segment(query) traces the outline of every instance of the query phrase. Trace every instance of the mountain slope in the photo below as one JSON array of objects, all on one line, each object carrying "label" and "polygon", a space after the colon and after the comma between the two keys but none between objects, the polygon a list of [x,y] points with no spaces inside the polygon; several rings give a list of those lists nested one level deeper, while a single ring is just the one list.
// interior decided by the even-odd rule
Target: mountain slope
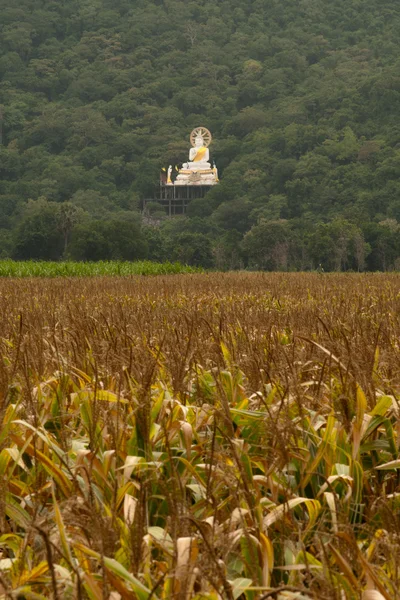
[{"label": "mountain slope", "polygon": [[[3,108],[3,144],[0,149],[0,251],[22,257],[40,254],[40,236],[31,241],[27,232],[37,227],[45,198],[58,224],[59,203],[70,203],[79,209],[71,225],[71,251],[88,258],[78,241],[97,228],[96,222],[123,219],[141,206],[142,198],[151,197],[161,167],[186,160],[189,130],[202,123],[213,132],[212,157],[217,161],[222,183],[202,201],[195,201],[186,220],[141,230],[142,253],[152,256],[161,243],[164,255],[226,267],[246,265],[265,268],[311,268],[321,263],[328,269],[358,268],[393,269],[400,254],[397,238],[400,215],[400,127],[397,123],[400,105],[400,63],[398,57],[399,7],[387,0],[309,0],[191,1],[66,0],[62,2],[29,0],[0,0],[1,15],[0,50],[0,103]],[[188,251],[194,242],[206,249],[204,255],[188,256]],[[111,247],[98,251],[115,255],[123,251]],[[26,201],[41,199],[41,207]]]}]

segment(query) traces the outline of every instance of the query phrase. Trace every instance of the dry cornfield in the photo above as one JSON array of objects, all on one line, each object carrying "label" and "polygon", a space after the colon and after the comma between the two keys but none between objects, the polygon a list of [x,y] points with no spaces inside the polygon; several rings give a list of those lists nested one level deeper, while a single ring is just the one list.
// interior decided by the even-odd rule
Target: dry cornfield
[{"label": "dry cornfield", "polygon": [[0,421],[0,598],[122,600],[193,599],[362,600],[400,598],[400,457],[400,276],[389,275],[248,274],[244,273],[121,278],[0,280]]}]

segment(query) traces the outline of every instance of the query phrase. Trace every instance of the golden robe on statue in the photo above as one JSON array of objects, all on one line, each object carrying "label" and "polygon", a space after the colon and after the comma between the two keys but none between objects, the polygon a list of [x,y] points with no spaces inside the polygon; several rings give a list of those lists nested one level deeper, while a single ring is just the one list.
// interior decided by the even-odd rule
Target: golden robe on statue
[{"label": "golden robe on statue", "polygon": [[204,146],[203,146],[199,148],[196,148],[196,154],[192,160],[194,161],[192,162],[201,162],[208,159],[206,158],[207,154],[207,148]]}]

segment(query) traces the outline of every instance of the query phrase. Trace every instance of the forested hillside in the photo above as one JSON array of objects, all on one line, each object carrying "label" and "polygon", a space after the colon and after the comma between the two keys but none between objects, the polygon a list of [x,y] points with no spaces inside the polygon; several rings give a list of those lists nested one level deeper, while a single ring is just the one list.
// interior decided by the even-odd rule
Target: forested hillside
[{"label": "forested hillside", "polygon": [[[321,264],[325,270],[400,269],[400,60],[399,56],[400,4],[387,0],[0,0],[0,109],[3,115],[0,151],[0,255],[18,258],[73,259],[141,258],[178,260],[217,268],[312,269]],[[201,124],[210,129],[215,137],[210,152],[218,165],[221,181],[204,199],[192,202],[187,218],[166,219],[157,205],[150,205],[151,217],[141,218],[142,200],[153,195],[161,167],[186,161],[190,130]]]}]

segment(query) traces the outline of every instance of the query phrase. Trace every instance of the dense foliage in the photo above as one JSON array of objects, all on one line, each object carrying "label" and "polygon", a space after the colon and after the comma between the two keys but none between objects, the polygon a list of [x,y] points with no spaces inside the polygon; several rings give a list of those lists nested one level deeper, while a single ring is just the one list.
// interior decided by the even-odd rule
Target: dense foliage
[{"label": "dense foliage", "polygon": [[[0,256],[42,259],[168,259],[221,268],[308,269],[321,265],[326,269],[398,269],[400,253],[400,128],[398,121],[400,98],[398,43],[400,9],[393,0],[247,0],[62,0],[0,0],[0,109],[3,119],[0,153]],[[144,199],[152,197],[161,167],[186,161],[189,130],[201,124],[213,131],[212,157],[219,167],[221,182],[205,199],[192,202],[187,218],[163,219],[156,204],[144,226],[139,213]]]},{"label": "dense foliage", "polygon": [[400,586],[399,497],[400,280],[397,274],[217,274],[168,277],[75,279],[72,284],[63,279],[0,280],[0,524],[0,592],[1,598],[47,600],[398,600]]}]

